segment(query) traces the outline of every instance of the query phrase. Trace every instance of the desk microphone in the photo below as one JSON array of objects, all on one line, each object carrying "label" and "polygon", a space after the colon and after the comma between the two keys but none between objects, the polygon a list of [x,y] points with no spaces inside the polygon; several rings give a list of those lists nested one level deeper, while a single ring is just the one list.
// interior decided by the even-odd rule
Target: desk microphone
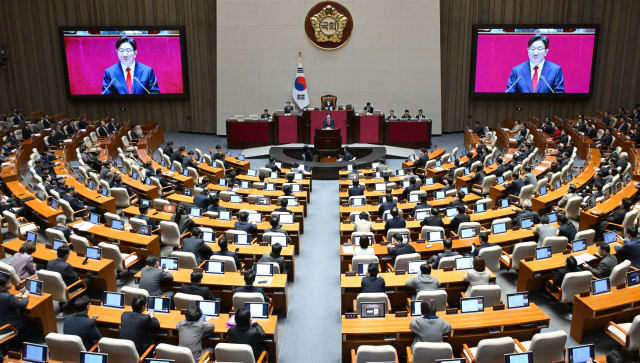
[{"label": "desk microphone", "polygon": [[144,86],[137,77],[133,77],[134,80],[139,84],[140,84],[143,89],[149,94],[151,93],[144,87]]},{"label": "desk microphone", "polygon": [[509,92],[522,78],[522,76],[519,76],[513,84],[509,87],[505,93],[509,93]]},{"label": "desk microphone", "polygon": [[553,93],[555,93],[554,89],[551,87],[550,86],[547,82],[544,76],[540,75],[540,77],[552,92]]},{"label": "desk microphone", "polygon": [[112,78],[111,81],[107,87],[103,90],[102,95],[104,95],[104,94],[111,86],[112,85],[115,83],[116,79],[117,78]]}]

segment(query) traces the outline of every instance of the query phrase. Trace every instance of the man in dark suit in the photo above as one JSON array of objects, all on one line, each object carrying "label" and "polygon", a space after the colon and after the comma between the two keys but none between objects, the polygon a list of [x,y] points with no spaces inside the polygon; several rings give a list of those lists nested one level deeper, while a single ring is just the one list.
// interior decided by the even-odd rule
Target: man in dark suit
[{"label": "man in dark suit", "polygon": [[400,228],[406,228],[406,221],[403,217],[399,217],[399,212],[397,207],[393,207],[390,211],[390,216],[391,214],[392,218],[386,220],[385,225],[385,230],[388,231],[389,229]]},{"label": "man in dark suit", "polygon": [[54,138],[59,141],[62,141],[66,139],[66,135],[61,131],[61,126],[59,125],[54,125],[53,128],[56,131],[53,133]]},{"label": "man in dark suit", "polygon": [[219,205],[219,197],[217,194],[210,197],[210,204],[208,208],[207,207],[207,211],[216,212],[220,211],[224,211],[227,209],[224,207]]},{"label": "man in dark suit", "polygon": [[426,165],[426,164],[429,160],[429,155],[428,157],[427,149],[423,148],[419,150],[419,157],[413,160],[415,168],[424,169]]},{"label": "man in dark suit", "polygon": [[477,257],[478,256],[481,249],[483,248],[495,246],[497,245],[493,244],[492,244],[488,242],[489,236],[486,232],[480,232],[479,237],[480,245],[476,246],[477,245],[473,244],[474,251],[473,249],[473,257]]},{"label": "man in dark suit", "polygon": [[15,112],[14,121],[14,125],[18,125],[25,119],[22,116],[22,111],[17,111]]},{"label": "man in dark suit", "polygon": [[335,120],[331,118],[331,114],[327,114],[325,120],[323,120],[323,123],[322,128],[325,129],[329,128],[330,129],[334,129],[335,127]]},{"label": "man in dark suit", "polygon": [[211,292],[207,286],[203,286],[200,284],[203,277],[203,272],[200,270],[194,270],[190,276],[190,284],[186,283],[182,284],[180,289],[180,293],[192,295],[201,296],[205,300],[216,300],[221,301],[221,298],[216,298]]},{"label": "man in dark suit", "polygon": [[622,152],[620,155],[620,159],[617,161],[615,166],[620,168],[620,173],[623,173],[629,164],[627,160],[628,155],[626,152]]},{"label": "man in dark suit", "polygon": [[423,113],[423,111],[424,110],[420,109],[418,115],[415,116],[415,118],[419,120],[426,119],[426,117]]},{"label": "man in dark suit", "polygon": [[[236,267],[239,271],[241,269],[243,265],[239,260],[237,254],[228,250],[228,242],[227,238],[223,234],[218,240],[218,245],[220,249],[219,251],[214,251],[212,255],[226,256],[231,257],[235,260]],[[242,212],[245,213],[247,212]]]},{"label": "man in dark suit", "polygon": [[425,219],[420,222],[420,227],[428,226],[445,228],[445,226],[442,219],[439,215],[439,209],[434,207],[430,210],[430,215],[424,218]]},{"label": "man in dark suit", "polygon": [[271,155],[269,157],[269,161],[265,166],[265,168],[268,168],[272,170],[270,171],[277,172],[281,172],[281,170],[275,163],[275,157]]},{"label": "man in dark suit", "polygon": [[364,108],[365,111],[370,114],[373,113],[374,109],[371,105],[371,103],[369,102],[367,102],[365,107]]},{"label": "man in dark suit", "polygon": [[466,208],[465,206],[457,206],[456,209],[458,214],[453,218],[451,219],[450,224],[451,231],[455,232],[457,235],[459,227],[460,223],[470,222],[471,220],[470,215],[465,214]]},{"label": "man in dark suit", "polygon": [[[185,146],[180,146],[179,149],[173,152],[170,158],[171,163],[175,162],[173,161],[178,161],[181,165],[183,161],[183,158],[182,154],[185,150],[186,149]],[[166,166],[169,167],[171,166]]]},{"label": "man in dark suit", "polygon": [[79,125],[78,123],[79,129],[88,129],[86,128],[90,125],[89,124],[87,121],[87,117],[85,116],[81,116],[79,119]]},{"label": "man in dark suit", "polygon": [[502,176],[506,170],[503,164],[503,159],[499,157],[497,159],[496,157],[496,162],[498,165],[498,166],[494,172],[493,175],[495,175],[497,177]]},{"label": "man in dark suit", "polygon": [[326,110],[333,110],[335,107],[335,105],[332,99],[331,98],[327,98],[323,103],[323,109]]},{"label": "man in dark suit", "polygon": [[411,192],[420,190],[420,187],[416,185],[416,179],[415,177],[411,177],[409,181],[409,183],[410,185],[405,188],[402,195],[403,199],[408,200],[408,198]]},{"label": "man in dark suit", "polygon": [[367,270],[367,275],[362,278],[361,283],[362,293],[381,293],[385,292],[385,280],[379,274],[378,268],[378,264],[373,263],[368,265]]},{"label": "man in dark suit", "polygon": [[206,210],[210,204],[210,191],[208,188],[204,188],[201,193],[194,195],[193,200],[193,204],[198,208],[200,208]]},{"label": "man in dark suit", "polygon": [[466,195],[464,191],[460,190],[457,192],[457,196],[456,200],[450,202],[447,207],[454,207],[461,206],[466,207],[466,201],[465,203],[463,199],[464,199]]},{"label": "man in dark suit", "polygon": [[433,256],[429,258],[427,262],[432,265],[433,268],[437,270],[439,263],[442,258],[454,256],[458,256],[460,254],[457,252],[452,250],[452,240],[448,238],[446,238],[443,242],[443,247],[444,251],[443,252]]},{"label": "man in dark suit", "polygon": [[528,218],[532,218],[534,224],[540,224],[540,217],[537,212],[531,210],[532,204],[531,200],[524,200],[522,203],[523,209],[519,211],[516,211],[517,215],[512,221],[511,224],[512,228],[518,226],[521,222],[522,219]]},{"label": "man in dark suit", "polygon": [[84,346],[87,350],[92,349],[86,347],[93,347],[102,337],[102,335],[96,326],[95,320],[89,318],[88,313],[90,305],[90,298],[87,296],[81,296],[76,299],[74,303],[76,313],[68,316],[64,321],[63,332],[66,335],[74,335],[81,338]]},{"label": "man in dark suit", "polygon": [[147,297],[139,295],[133,298],[131,306],[133,311],[124,312],[121,316],[120,333],[119,338],[129,340],[133,342],[139,355],[142,356],[146,350],[152,343],[149,337],[149,333],[154,333],[160,329],[160,324],[153,311],[149,311],[144,315],[147,305]]},{"label": "man in dark suit", "polygon": [[595,147],[598,148],[605,146],[607,147],[610,146],[613,140],[613,135],[611,134],[611,130],[608,128],[606,128],[604,134],[600,140],[600,141],[595,144]]},{"label": "man in dark suit", "polygon": [[411,116],[409,110],[405,110],[404,114],[400,117],[403,119],[411,119]]},{"label": "man in dark suit", "polygon": [[[285,260],[284,256],[281,256],[282,246],[280,243],[276,243],[271,246],[271,252],[263,254],[259,261],[261,263],[277,263],[281,273],[285,273]],[[286,235],[286,230],[285,233]]]},{"label": "man in dark suit", "polygon": [[111,118],[107,124],[107,129],[109,133],[111,133],[115,131],[117,131],[117,127],[115,121],[115,119]]},{"label": "man in dark suit", "polygon": [[26,341],[33,341],[33,334],[38,330],[29,322],[24,322],[22,315],[22,311],[26,309],[29,303],[29,292],[25,291],[19,294],[22,299],[18,299],[13,293],[9,292],[12,286],[11,280],[9,274],[0,274],[0,327],[10,323],[12,327],[18,330],[17,336],[8,342],[12,350],[18,349],[22,349],[22,343]]},{"label": "man in dark suit", "polygon": [[623,245],[616,243],[614,247],[616,252],[616,255],[625,260],[629,260],[634,268],[640,268],[640,240],[638,237],[638,229],[635,227],[630,227],[626,229],[626,238]]},{"label": "man in dark suit", "polygon": [[290,102],[286,102],[286,105],[284,109],[284,113],[287,114],[291,114],[291,112],[295,109],[291,106]]},{"label": "man in dark suit", "polygon": [[[544,126],[543,130],[548,136],[552,136],[554,132],[554,127],[552,126],[550,121],[547,121]],[[586,130],[586,125],[585,128]]]},{"label": "man in dark suit", "polygon": [[239,214],[239,221],[235,222],[234,227],[235,230],[245,231],[248,235],[249,234],[257,233],[257,228],[256,224],[252,222],[248,222],[248,213],[244,211],[240,213]]},{"label": "man in dark suit", "polygon": [[[90,292],[92,284],[92,280],[89,278],[80,278],[74,270],[72,265],[66,262],[70,255],[70,248],[66,246],[62,246],[57,249],[57,258],[49,261],[46,266],[46,270],[60,273],[61,276],[64,282],[67,287],[79,280],[83,281],[87,287],[86,293]],[[62,307],[65,303],[60,302],[60,312],[56,315],[59,319],[68,316],[63,310]],[[83,285],[77,285],[76,288],[81,288]]]},{"label": "man in dark suit", "polygon": [[348,189],[348,195],[349,197],[356,196],[364,196],[365,189],[359,185],[359,181],[357,180],[353,180],[352,184],[353,186],[352,187]]},{"label": "man in dark suit", "polygon": [[[349,161],[352,159],[352,155],[350,152],[349,148],[346,146],[343,147],[343,153],[344,151],[343,157],[338,159],[337,161]],[[354,168],[355,170],[355,167]]]},{"label": "man in dark suit", "polygon": [[189,167],[197,169],[197,167],[198,163],[194,162],[193,157],[194,153],[193,151],[189,151],[187,154],[187,156],[183,158],[182,165],[182,169],[185,170]]},{"label": "man in dark suit", "polygon": [[410,215],[415,217],[415,214],[417,210],[422,209],[430,209],[433,207],[427,202],[428,196],[425,194],[421,194],[420,197],[420,201],[412,210],[410,214]]},{"label": "man in dark suit", "polygon": [[590,138],[592,139],[597,138],[597,131],[591,123],[590,122],[587,126],[587,130],[585,132],[585,136]]},{"label": "man in dark suit", "polygon": [[544,59],[548,53],[549,39],[545,36],[537,34],[529,39],[528,46],[528,52],[529,60],[514,67],[513,68],[506,86],[506,93],[564,93],[564,78],[561,66]]},{"label": "man in dark suit", "polygon": [[453,179],[449,178],[442,178],[441,182],[446,186],[440,189],[440,191],[442,191],[446,192],[446,191],[455,189],[453,183]]},{"label": "man in dark suit", "polygon": [[269,119],[270,116],[267,109],[264,109],[263,114],[259,117],[262,119]]},{"label": "man in dark suit", "polygon": [[64,128],[65,132],[69,135],[72,135],[76,133],[77,131],[74,125],[73,121],[70,121]]},{"label": "man in dark suit", "polygon": [[168,156],[171,157],[174,151],[173,148],[173,143],[172,141],[168,141],[166,144],[166,145],[163,150],[163,154]]},{"label": "man in dark suit", "polygon": [[604,229],[607,223],[622,224],[626,215],[631,209],[633,205],[632,201],[628,198],[624,197],[620,203],[620,208],[611,216],[599,222],[596,226],[595,231],[596,229],[595,241],[600,241],[603,239]]},{"label": "man in dark suit", "polygon": [[87,216],[89,212],[90,213],[96,213],[98,212],[97,208],[92,206],[88,206],[84,204],[78,199],[77,194],[74,186],[69,186],[67,189],[67,193],[62,198],[67,201],[71,207],[75,212],[79,211],[83,209],[87,210],[80,213],[76,214],[76,216],[81,217]]},{"label": "man in dark suit", "polygon": [[606,243],[601,243],[598,247],[597,253],[601,258],[597,268],[590,267],[586,262],[582,265],[592,273],[594,277],[601,279],[605,278],[610,276],[614,268],[618,263],[617,258],[610,254],[610,245]]},{"label": "man in dark suit", "polygon": [[253,286],[256,277],[254,269],[248,269],[244,274],[245,285],[240,287],[236,287],[236,292],[258,293],[262,294],[265,302],[270,304],[270,298],[265,292],[262,288]]},{"label": "man in dark suit", "polygon": [[101,137],[107,137],[109,134],[105,123],[103,122],[101,122],[101,124],[97,131],[98,136]]},{"label": "man in dark suit", "polygon": [[152,230],[154,230],[158,228],[159,227],[155,225],[155,222],[151,217],[147,216],[147,215],[149,208],[147,205],[141,205],[138,207],[140,214],[135,216],[134,218],[143,220],[145,221],[147,225],[151,226]]},{"label": "man in dark suit", "polygon": [[416,251],[414,247],[411,244],[403,242],[403,238],[401,234],[397,233],[392,236],[393,242],[392,240],[393,246],[387,246],[388,253],[395,259],[398,256],[406,254],[415,253]]},{"label": "man in dark suit", "polygon": [[137,45],[135,40],[124,35],[116,41],[116,52],[120,61],[105,70],[103,78],[102,94],[160,94],[158,83],[155,73],[151,67],[135,61],[137,54]]},{"label": "man in dark suit", "polygon": [[390,120],[396,120],[397,118],[398,117],[394,115],[394,110],[390,110],[389,116],[387,118],[388,122]]},{"label": "man in dark suit", "polygon": [[387,193],[385,196],[385,202],[381,203],[379,207],[379,212],[382,216],[386,210],[390,210],[395,207],[397,207],[397,203],[393,202],[393,198],[390,191],[387,191]]},{"label": "man in dark suit", "polygon": [[208,259],[213,253],[212,249],[200,238],[201,234],[201,230],[198,226],[192,229],[192,235],[188,238],[184,238],[182,244],[182,252],[188,252],[193,253],[199,266],[202,262]]},{"label": "man in dark suit", "polygon": [[477,136],[481,137],[485,136],[485,132],[484,128],[481,124],[480,121],[476,121],[475,124],[475,128],[471,132],[477,134]]},{"label": "man in dark suit", "polygon": [[570,241],[575,240],[575,236],[577,232],[576,228],[570,220],[564,215],[558,215],[558,221],[559,227],[556,231],[556,236],[566,237]]},{"label": "man in dark suit", "polygon": [[519,177],[521,176],[517,173],[513,173],[511,179],[511,183],[508,184],[505,189],[505,193],[510,194],[515,196],[519,196],[521,190],[524,185],[524,181]]},{"label": "man in dark suit", "polygon": [[56,216],[56,221],[57,225],[52,228],[59,231],[61,231],[64,235],[67,243],[71,242],[70,238],[72,233],[71,232],[70,227],[69,229],[66,225],[66,216],[63,214],[59,214],[61,215]]},{"label": "man in dark suit", "polygon": [[[287,209],[288,203],[288,198],[284,198],[280,200],[280,208],[277,208],[273,210],[276,212],[281,212],[288,213],[292,215],[293,215],[293,219],[294,223],[297,222],[297,218],[293,212],[291,210]],[[288,188],[284,188],[282,189],[286,189]]]},{"label": "man in dark suit", "polygon": [[630,127],[630,125],[626,119],[623,119],[623,121],[619,127],[618,128],[618,132],[625,133],[626,133],[629,131]]}]

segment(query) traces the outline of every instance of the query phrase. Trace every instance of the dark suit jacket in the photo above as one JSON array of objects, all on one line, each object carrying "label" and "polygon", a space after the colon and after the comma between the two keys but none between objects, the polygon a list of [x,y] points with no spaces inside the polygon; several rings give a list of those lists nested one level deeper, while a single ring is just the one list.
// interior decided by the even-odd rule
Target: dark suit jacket
[{"label": "dark suit jacket", "polygon": [[470,215],[462,214],[464,215],[458,215],[451,219],[450,224],[451,231],[455,232],[457,235],[460,223],[470,222],[471,220]]},{"label": "dark suit jacket", "polygon": [[263,119],[267,119],[271,116],[268,114],[263,114],[265,113],[261,114],[260,118]]},{"label": "dark suit jacket", "polygon": [[287,107],[286,105],[284,108],[284,112],[285,114],[289,114],[295,109],[291,106]]},{"label": "dark suit jacket", "polygon": [[64,200],[68,201],[71,207],[74,211],[77,211],[85,208],[84,204],[77,198],[69,195],[65,194],[63,198]]},{"label": "dark suit jacket", "polygon": [[154,230],[158,228],[155,224],[153,219],[150,217],[146,215],[138,215],[133,218],[144,220],[146,223],[148,225],[152,227],[152,230]]},{"label": "dark suit jacket", "polygon": [[71,264],[68,263],[64,260],[60,258],[55,259],[51,260],[47,263],[46,271],[47,270],[60,273],[61,276],[66,285],[68,286],[80,279],[77,274],[74,270]]},{"label": "dark suit jacket", "polygon": [[245,285],[236,288],[236,292],[257,293],[259,293],[263,295],[264,299],[265,302],[270,303],[270,297],[264,292],[263,288],[259,287],[256,287],[252,285]]},{"label": "dark suit jacket", "polygon": [[257,361],[262,352],[266,350],[266,347],[261,343],[266,340],[266,335],[262,327],[258,323],[254,323],[251,327],[240,327],[236,325],[229,328],[228,333],[229,339],[231,343],[240,344],[247,344],[251,346],[254,355],[254,359]]},{"label": "dark suit jacket", "polygon": [[415,217],[415,212],[419,209],[429,209],[429,210],[433,207],[427,202],[423,203],[418,203],[412,210],[410,214],[410,215]]},{"label": "dark suit jacket", "polygon": [[496,169],[494,173],[495,176],[498,177],[503,175],[506,170],[504,166],[505,165],[499,165]]},{"label": "dark suit jacket", "polygon": [[116,127],[115,123],[108,123],[106,127],[107,127],[107,129],[110,133],[116,131],[117,131],[117,125]]},{"label": "dark suit jacket", "polygon": [[142,314],[137,312],[128,311],[123,313],[121,317],[120,334],[119,339],[126,339],[131,341],[135,344],[137,352],[141,356],[150,345],[151,343],[148,334],[157,331],[160,327],[158,319],[154,317],[153,318],[146,314]]},{"label": "dark suit jacket", "polygon": [[577,232],[576,228],[575,227],[572,222],[571,223],[570,221],[563,225],[558,228],[559,234],[559,236],[564,237],[566,237],[569,241],[573,241]]},{"label": "dark suit jacket", "polygon": [[[152,68],[148,66],[136,61],[134,71],[132,75],[132,92],[129,92],[124,73],[121,65],[119,62],[106,69],[104,73],[102,91],[106,90],[103,94],[160,94],[160,92],[156,76]],[[139,82],[135,81],[133,78],[137,78]],[[116,81],[111,84],[113,78]]]},{"label": "dark suit jacket", "polygon": [[379,211],[381,214],[382,215],[387,210],[391,210],[392,208],[397,206],[398,205],[394,202],[390,202],[389,201],[382,203],[379,207]]},{"label": "dark suit jacket", "polygon": [[258,230],[256,225],[249,222],[237,221],[234,225],[234,229],[247,232],[247,234],[257,233]]},{"label": "dark suit jacket", "polygon": [[109,133],[106,127],[101,127],[99,128],[98,129],[98,136],[105,137],[107,137]]},{"label": "dark suit jacket", "polygon": [[466,206],[466,203],[462,200],[458,199],[454,199],[456,200],[450,202],[447,207],[453,207],[462,206]]},{"label": "dark suit jacket", "polygon": [[592,128],[587,130],[587,132],[585,132],[585,136],[586,136],[592,139],[597,137],[597,133],[596,129],[592,127]]},{"label": "dark suit jacket", "polygon": [[567,144],[569,140],[568,137],[568,135],[562,135],[559,140],[558,143],[561,144],[559,143],[563,144]]},{"label": "dark suit jacket", "polygon": [[403,199],[408,199],[408,197],[411,191],[415,191],[420,190],[420,187],[416,185],[410,185],[404,189],[403,192]]},{"label": "dark suit jacket", "polygon": [[[53,136],[48,136],[47,139],[48,144],[51,146],[56,146],[59,150],[61,146],[58,139],[57,139]],[[6,155],[6,152],[5,153]]]},{"label": "dark suit jacket", "polygon": [[182,165],[183,170],[186,170],[188,166],[189,167],[196,168],[197,170],[197,165],[193,160],[191,157],[188,156],[183,158]]},{"label": "dark suit jacket", "polygon": [[425,226],[440,227],[444,228],[445,226],[443,222],[441,217],[435,216],[431,216],[424,218],[424,220],[420,222],[421,227]]},{"label": "dark suit jacket", "polygon": [[520,178],[519,178],[510,183],[509,184],[505,189],[505,192],[512,195],[519,196],[521,190],[524,185],[524,181]]},{"label": "dark suit jacket", "polygon": [[335,106],[334,102],[330,99],[328,99],[323,103],[323,107],[335,107]]},{"label": "dark suit jacket", "polygon": [[[177,151],[174,151],[170,158],[171,163],[173,163],[173,161],[177,161],[180,162],[181,165],[183,161],[183,157],[180,152],[181,151],[175,150]],[[169,167],[168,165],[167,167]]]},{"label": "dark suit jacket", "polygon": [[103,336],[97,328],[95,321],[89,317],[87,312],[79,312],[69,316],[65,319],[63,327],[63,333],[66,335],[75,335],[81,338],[84,346],[87,351],[97,343]]},{"label": "dark suit jacket", "polygon": [[429,160],[429,158],[427,154],[425,154],[421,156],[420,155],[419,159],[414,162],[414,166],[417,168],[424,169],[426,165],[426,164]]},{"label": "dark suit jacket", "polygon": [[[537,83],[537,89],[533,91],[530,62],[528,60],[514,67],[513,68],[504,91],[510,93],[552,93],[552,89],[556,93],[564,93],[564,78],[562,68],[558,65],[546,60],[545,61]],[[515,86],[511,87],[516,81],[517,77],[523,77]]]},{"label": "dark suit jacket", "polygon": [[57,225],[51,228],[61,231],[64,235],[68,243],[71,242],[70,238],[71,234],[71,230],[67,227],[59,226],[61,225]]},{"label": "dark suit jacket", "polygon": [[622,224],[624,220],[625,216],[629,211],[624,209],[625,208],[622,208],[617,211],[610,217],[605,220],[616,224]]},{"label": "dark suit jacket", "polygon": [[486,242],[488,243],[483,243],[478,246],[476,246],[473,252],[473,257],[477,257],[478,256],[481,249],[483,248],[496,246],[497,245],[493,244]]},{"label": "dark suit jacket", "polygon": [[231,251],[225,250],[227,251],[215,251],[214,250],[213,255],[226,256],[234,258],[237,270],[242,268],[242,263],[240,262],[236,253]]},{"label": "dark suit jacket", "polygon": [[617,245],[615,248],[616,254],[622,258],[630,261],[632,266],[636,268],[640,268],[640,238],[634,238],[630,240],[625,240],[625,244],[619,247]]},{"label": "dark suit jacket", "polygon": [[387,230],[395,228],[406,228],[406,221],[404,218],[396,217],[397,218],[392,218],[387,220],[385,224],[385,229]]},{"label": "dark suit jacket", "polygon": [[372,113],[374,109],[373,107],[366,107],[365,105],[364,110],[368,112],[368,113]]},{"label": "dark suit jacket", "polygon": [[364,276],[361,281],[362,293],[379,293],[385,291],[385,279],[380,276],[372,277],[374,276]]},{"label": "dark suit jacket", "polygon": [[171,146],[165,146],[163,150],[163,154],[168,156],[171,157],[174,151]]},{"label": "dark suit jacket", "polygon": [[323,122],[322,128],[335,128],[335,120],[330,118],[328,123],[326,119],[324,119]]},{"label": "dark suit jacket", "polygon": [[3,326],[7,324],[11,324],[15,328],[19,330],[23,328],[25,324],[20,311],[23,310],[28,306],[29,299],[25,298],[20,300],[16,298],[14,294],[7,291],[0,291],[0,326]]},{"label": "dark suit jacket", "polygon": [[183,239],[182,246],[183,252],[190,252],[194,254],[199,265],[206,259],[210,257],[213,253],[212,249],[201,239],[196,237],[192,237]]},{"label": "dark suit jacket", "polygon": [[553,279],[553,285],[557,287],[561,287],[563,281],[565,276],[568,273],[576,272],[580,272],[584,271],[578,266],[574,269],[572,270],[565,266],[559,269]]},{"label": "dark suit jacket", "polygon": [[472,130],[472,133],[474,133],[481,137],[482,136],[486,135],[485,134],[484,128],[482,126],[478,126]]},{"label": "dark suit jacket", "polygon": [[397,256],[405,254],[415,253],[416,251],[414,247],[408,243],[401,243],[397,246],[392,246],[392,245],[387,247],[388,251],[389,254],[395,259]]},{"label": "dark suit jacket", "polygon": [[209,204],[210,197],[209,195],[198,193],[200,194],[195,194],[193,198],[193,203],[196,207],[205,209],[207,208]]},{"label": "dark suit jacket", "polygon": [[69,124],[65,126],[65,130],[67,134],[73,134],[77,131],[73,125],[73,124],[69,123],[71,124]]},{"label": "dark suit jacket", "polygon": [[214,300],[215,296],[211,292],[208,287],[200,285],[196,283],[186,284],[186,283],[181,286],[180,292],[186,294],[201,296],[205,300]]},{"label": "dark suit jacket", "polygon": [[601,139],[600,140],[600,145],[607,146],[609,146],[611,143],[613,139],[613,136],[609,134],[610,135],[605,135],[607,134],[603,135]]},{"label": "dark suit jacket", "polygon": [[163,292],[160,286],[162,281],[173,281],[173,275],[169,272],[165,273],[163,269],[148,266],[141,269],[140,273],[141,275],[139,283],[139,288],[142,289],[147,290],[150,296],[161,296]]},{"label": "dark suit jacket", "polygon": [[348,189],[348,195],[349,197],[354,196],[364,196],[365,189],[361,187],[354,187]]}]

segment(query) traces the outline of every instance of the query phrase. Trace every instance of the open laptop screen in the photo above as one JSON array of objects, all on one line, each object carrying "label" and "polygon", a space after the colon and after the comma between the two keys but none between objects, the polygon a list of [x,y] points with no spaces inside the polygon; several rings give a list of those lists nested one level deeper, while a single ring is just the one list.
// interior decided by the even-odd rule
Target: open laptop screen
[{"label": "open laptop screen", "polygon": [[483,312],[484,308],[483,297],[475,297],[473,298],[461,298],[460,301],[461,313],[470,313]]},{"label": "open laptop screen", "polygon": [[257,319],[268,319],[269,305],[268,303],[245,303],[245,307],[250,311],[251,315],[252,318]]},{"label": "open laptop screen", "polygon": [[203,316],[215,316],[215,317],[219,316],[219,307],[220,303],[219,301],[207,300],[203,300],[201,301],[196,301],[196,306],[200,308],[203,314]]},{"label": "open laptop screen", "polygon": [[572,241],[572,249],[574,253],[577,252],[585,251],[587,249],[586,240],[584,237],[583,239],[579,239]]},{"label": "open laptop screen", "polygon": [[224,262],[220,261],[215,261],[210,260],[206,261],[204,266],[205,268],[205,273],[216,274],[224,274]]},{"label": "open laptop screen", "polygon": [[553,257],[552,256],[551,246],[546,246],[544,247],[536,248],[536,260],[540,260],[545,259]]},{"label": "open laptop screen", "polygon": [[589,361],[589,359],[595,359],[594,352],[594,344],[587,344],[589,345],[584,345],[572,347],[567,349],[567,357],[569,363],[585,363]]},{"label": "open laptop screen", "polygon": [[178,258],[165,257],[161,257],[160,262],[161,267],[167,269],[167,270],[176,271],[178,270]]},{"label": "open laptop screen", "polygon": [[533,352],[525,352],[521,353],[515,353],[505,354],[505,363],[532,363],[534,362],[533,357]]},{"label": "open laptop screen", "polygon": [[610,292],[611,291],[610,286],[610,281],[608,277],[598,280],[592,280],[592,291],[593,295],[597,295]]},{"label": "open laptop screen", "polygon": [[148,310],[153,311],[159,313],[169,313],[170,298],[168,297],[163,297],[151,296],[150,298],[149,296]]},{"label": "open laptop screen", "polygon": [[120,308],[120,309],[124,308],[124,294],[122,293],[108,292],[104,292],[103,295],[103,306],[107,307],[116,308]]},{"label": "open laptop screen", "polygon": [[43,286],[43,281],[38,280],[34,279],[26,279],[25,283],[25,287],[27,291],[31,294],[37,296],[42,296]]},{"label": "open laptop screen", "polygon": [[385,318],[385,303],[361,303],[361,318]]},{"label": "open laptop screen", "polygon": [[627,273],[626,278],[627,276],[627,282],[629,287],[634,286],[640,284],[640,270],[631,270]]},{"label": "open laptop screen", "polygon": [[25,342],[23,345],[23,349],[22,360],[26,362],[39,363],[46,363],[48,354],[48,349],[46,346],[37,344],[29,343]]},{"label": "open laptop screen", "polygon": [[471,257],[463,257],[455,259],[456,266],[456,270],[463,270],[472,269],[473,267],[473,258]]},{"label": "open laptop screen", "polygon": [[528,292],[522,292],[520,293],[508,294],[507,297],[507,308],[510,309],[518,308],[529,307],[529,303]]}]

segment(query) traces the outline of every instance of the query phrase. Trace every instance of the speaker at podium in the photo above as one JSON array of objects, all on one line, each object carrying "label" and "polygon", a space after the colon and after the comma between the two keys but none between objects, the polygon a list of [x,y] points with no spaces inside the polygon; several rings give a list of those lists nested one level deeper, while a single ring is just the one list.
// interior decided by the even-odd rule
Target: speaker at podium
[{"label": "speaker at podium", "polygon": [[342,142],[341,129],[315,129],[314,143],[314,147],[318,150],[336,150],[341,148]]}]

